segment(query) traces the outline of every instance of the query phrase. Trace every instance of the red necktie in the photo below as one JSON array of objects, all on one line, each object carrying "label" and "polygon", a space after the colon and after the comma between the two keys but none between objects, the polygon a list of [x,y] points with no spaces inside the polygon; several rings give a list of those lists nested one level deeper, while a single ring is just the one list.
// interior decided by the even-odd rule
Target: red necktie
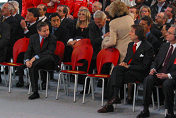
[{"label": "red necktie", "polygon": [[[137,44],[135,42],[132,49],[133,50],[133,54],[135,54],[136,50],[136,48]],[[133,58],[131,58],[128,63],[129,65],[131,63],[132,59]]]},{"label": "red necktie", "polygon": [[40,44],[40,48],[42,48],[44,40],[44,38],[42,38],[42,40]]}]

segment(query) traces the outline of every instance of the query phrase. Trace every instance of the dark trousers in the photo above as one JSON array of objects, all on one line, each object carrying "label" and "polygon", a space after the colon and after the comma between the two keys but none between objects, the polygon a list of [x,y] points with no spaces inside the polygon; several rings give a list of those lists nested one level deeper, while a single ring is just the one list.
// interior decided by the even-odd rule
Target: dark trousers
[{"label": "dark trousers", "polygon": [[43,69],[48,70],[55,69],[55,63],[51,56],[47,55],[49,56],[43,57],[42,58],[35,60],[37,61],[34,61],[31,68],[29,68],[30,76],[31,83],[32,87],[32,91],[35,92],[39,91],[38,90],[38,71],[39,69]]},{"label": "dark trousers", "polygon": [[[128,83],[131,83],[137,81],[142,81],[137,78],[139,77],[136,77],[136,73],[133,71],[124,67],[120,66],[115,66],[113,70],[110,79],[109,77],[108,88],[107,86],[108,90],[108,95],[109,99],[113,99],[111,98],[114,97],[118,95],[117,91],[115,90],[120,89],[124,84]],[[115,89],[116,87],[117,89]]]},{"label": "dark trousers", "polygon": [[162,85],[163,91],[165,98],[165,108],[168,109],[168,113],[173,114],[174,98],[174,91],[176,88],[176,81],[173,79],[160,79],[155,77],[151,75],[148,75],[144,80],[144,84],[143,82],[144,86],[144,109],[147,110],[148,110],[148,109],[150,102],[153,89],[155,85]]}]

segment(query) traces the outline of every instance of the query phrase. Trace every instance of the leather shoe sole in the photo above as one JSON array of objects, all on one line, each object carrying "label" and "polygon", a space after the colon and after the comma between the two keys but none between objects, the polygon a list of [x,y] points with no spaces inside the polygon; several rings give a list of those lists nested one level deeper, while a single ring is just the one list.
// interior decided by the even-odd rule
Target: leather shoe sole
[{"label": "leather shoe sole", "polygon": [[141,113],[137,115],[137,117],[135,118],[145,118],[150,116],[150,112],[147,112],[141,111]]},{"label": "leather shoe sole", "polygon": [[99,113],[103,113],[114,112],[114,108],[113,105],[105,105],[105,106],[97,111]]},{"label": "leather shoe sole", "polygon": [[31,100],[35,99],[40,98],[39,94],[37,93],[33,93],[32,95],[27,98],[30,100]]}]

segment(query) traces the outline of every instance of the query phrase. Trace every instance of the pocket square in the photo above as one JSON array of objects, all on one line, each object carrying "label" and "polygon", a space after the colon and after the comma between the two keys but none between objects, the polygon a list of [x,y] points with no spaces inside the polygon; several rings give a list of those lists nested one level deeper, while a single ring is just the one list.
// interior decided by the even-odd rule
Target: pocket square
[{"label": "pocket square", "polygon": [[175,57],[174,64],[176,64],[176,59]]},{"label": "pocket square", "polygon": [[141,53],[139,57],[144,57],[143,53],[142,55]]}]

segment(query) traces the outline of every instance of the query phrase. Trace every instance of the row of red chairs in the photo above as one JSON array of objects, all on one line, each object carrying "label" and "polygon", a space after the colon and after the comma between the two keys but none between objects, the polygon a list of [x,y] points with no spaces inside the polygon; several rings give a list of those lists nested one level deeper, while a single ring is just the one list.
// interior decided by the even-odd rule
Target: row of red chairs
[{"label": "row of red chairs", "polygon": [[[96,64],[97,68],[97,74],[90,74],[88,73],[90,66],[91,61],[93,53],[93,50],[90,39],[83,39],[79,41],[78,41],[74,47],[72,54],[71,61],[72,62],[64,63],[72,66],[72,69],[70,70],[61,70],[59,73],[58,83],[57,90],[56,99],[58,99],[59,91],[60,90],[61,74],[71,74],[75,75],[74,92],[74,102],[76,102],[76,95],[78,80],[78,74],[87,75],[86,79],[85,80],[85,87],[87,83],[87,78],[91,78],[90,84],[91,83],[92,96],[94,96],[93,82],[93,78],[98,78],[102,79],[102,104],[103,106],[104,90],[104,78],[109,78],[110,76],[111,75],[100,74],[103,64],[107,63],[111,63],[115,66],[117,65],[119,57],[119,52],[117,49],[113,48],[103,49],[98,53],[97,58]],[[20,66],[23,64],[17,63],[16,63],[18,55],[22,52],[25,52],[27,49],[29,43],[29,39],[27,38],[22,38],[24,39],[20,39],[14,44],[13,51],[13,62],[11,63],[0,63],[1,66],[8,66],[8,67]],[[62,62],[64,55],[64,49],[65,47],[63,43],[59,41],[57,41],[57,45],[56,47],[55,54],[59,56],[61,59]],[[76,67],[79,66],[83,66],[83,64],[79,64],[78,61],[83,59],[87,61],[88,63],[88,65],[86,71],[82,71],[76,70]],[[9,91],[10,93],[11,91],[12,72],[10,68],[9,69]],[[47,98],[47,92],[49,77],[47,76],[46,96]],[[85,88],[84,90],[83,98],[83,102],[84,104],[85,94]],[[30,86],[29,88],[29,93],[30,91]],[[49,74],[48,72],[47,75]]]}]

